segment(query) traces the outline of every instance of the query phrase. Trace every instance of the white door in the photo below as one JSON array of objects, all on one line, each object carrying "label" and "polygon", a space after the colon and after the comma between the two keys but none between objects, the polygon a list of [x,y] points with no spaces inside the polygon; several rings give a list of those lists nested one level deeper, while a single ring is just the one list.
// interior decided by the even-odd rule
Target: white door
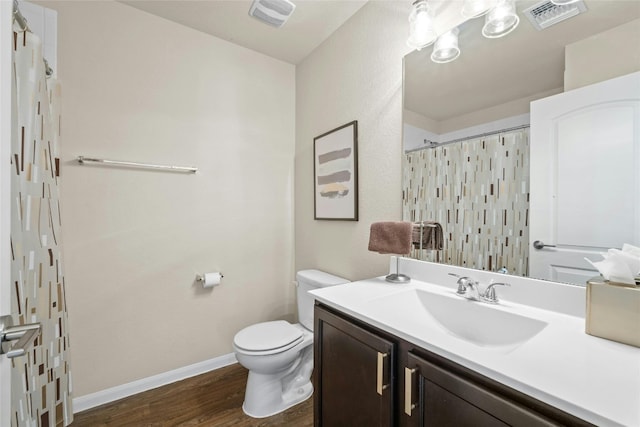
[{"label": "white door", "polygon": [[[10,196],[11,192],[10,181],[10,171],[7,165],[11,150],[11,44],[12,2],[6,1],[0,1],[0,161],[0,278],[0,316],[10,314],[11,302],[11,294],[10,277],[11,273],[10,254]],[[10,418],[11,410],[11,361],[5,356],[0,354],[0,426],[11,426]]]},{"label": "white door", "polygon": [[584,259],[601,260],[600,253],[610,248],[619,248],[625,243],[640,244],[640,72],[631,74],[560,94],[531,103],[531,122],[530,243],[530,276],[540,278],[584,285],[586,280],[598,274]]}]

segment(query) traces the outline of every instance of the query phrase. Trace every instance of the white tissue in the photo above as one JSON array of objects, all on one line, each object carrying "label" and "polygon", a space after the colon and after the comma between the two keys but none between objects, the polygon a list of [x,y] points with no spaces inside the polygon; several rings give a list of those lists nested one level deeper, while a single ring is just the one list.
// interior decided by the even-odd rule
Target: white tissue
[{"label": "white tissue", "polygon": [[603,261],[594,262],[586,258],[585,259],[598,270],[605,280],[613,282],[631,285],[635,285],[635,277],[640,276],[640,248],[628,244],[624,244],[622,250],[616,249],[609,249],[607,253],[602,253]]},{"label": "white tissue", "polygon": [[622,247],[622,252],[624,252],[640,258],[640,247],[638,247],[628,244],[624,243]]},{"label": "white tissue", "polygon": [[205,273],[203,279],[203,287],[206,288],[211,288],[220,284],[223,276],[220,272],[212,272],[210,273]]}]

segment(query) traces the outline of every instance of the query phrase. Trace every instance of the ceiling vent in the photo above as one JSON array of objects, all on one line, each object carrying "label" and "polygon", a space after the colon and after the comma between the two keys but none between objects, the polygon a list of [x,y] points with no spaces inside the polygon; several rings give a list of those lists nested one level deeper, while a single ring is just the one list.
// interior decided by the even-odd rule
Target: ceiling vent
[{"label": "ceiling vent", "polygon": [[296,6],[288,0],[254,0],[249,11],[249,15],[267,24],[278,28],[282,27],[294,11]]},{"label": "ceiling vent", "polygon": [[587,11],[586,6],[582,0],[574,3],[562,5],[557,5],[549,1],[542,1],[523,11],[523,13],[537,30],[542,30],[570,18]]}]

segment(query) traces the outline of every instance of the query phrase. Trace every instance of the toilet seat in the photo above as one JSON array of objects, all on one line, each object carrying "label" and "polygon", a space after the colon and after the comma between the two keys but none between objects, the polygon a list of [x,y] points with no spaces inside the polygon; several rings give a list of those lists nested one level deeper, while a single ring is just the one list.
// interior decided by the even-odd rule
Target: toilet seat
[{"label": "toilet seat", "polygon": [[264,322],[249,326],[243,329],[236,334],[234,338],[234,345],[236,349],[242,352],[254,355],[268,355],[283,352],[295,346],[303,341],[303,334],[302,330],[283,320],[278,321]]}]

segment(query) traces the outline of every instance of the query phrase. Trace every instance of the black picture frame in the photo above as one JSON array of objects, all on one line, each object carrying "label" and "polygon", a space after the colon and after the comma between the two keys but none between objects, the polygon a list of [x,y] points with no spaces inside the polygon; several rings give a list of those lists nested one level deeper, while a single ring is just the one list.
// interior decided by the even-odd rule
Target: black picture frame
[{"label": "black picture frame", "polygon": [[358,122],[354,120],[320,135],[314,138],[314,220],[331,220],[358,221],[358,152],[357,148],[358,136]]}]

